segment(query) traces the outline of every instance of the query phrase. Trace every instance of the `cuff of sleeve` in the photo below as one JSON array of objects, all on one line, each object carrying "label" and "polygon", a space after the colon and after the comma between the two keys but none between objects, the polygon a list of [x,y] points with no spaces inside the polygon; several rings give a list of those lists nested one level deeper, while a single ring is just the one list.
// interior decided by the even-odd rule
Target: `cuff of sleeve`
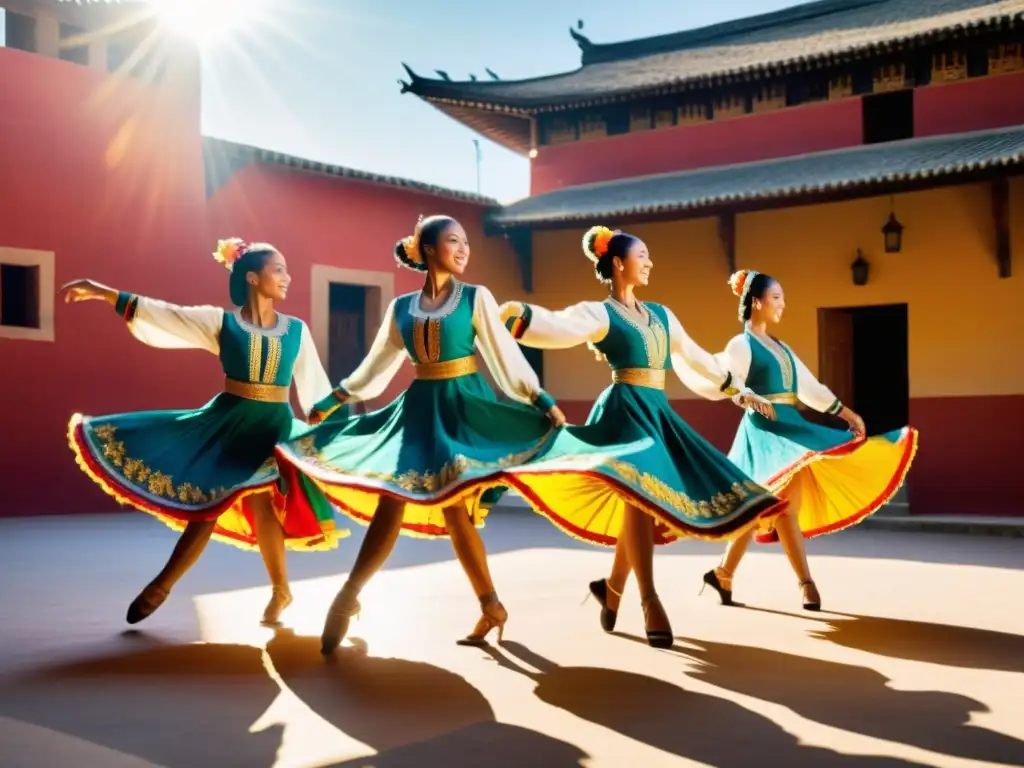
[{"label": "cuff of sleeve", "polygon": [[137,307],[138,300],[138,296],[129,292],[119,291],[115,306],[115,310],[125,321],[129,322],[134,319]]},{"label": "cuff of sleeve", "polygon": [[326,397],[322,399],[315,405],[313,410],[321,414],[325,420],[339,409],[347,405],[352,399],[350,395],[342,390],[335,389]]},{"label": "cuff of sleeve", "polygon": [[544,413],[548,413],[556,404],[556,400],[543,390],[542,390],[534,397],[533,404],[534,406]]},{"label": "cuff of sleeve", "polygon": [[720,388],[720,391],[729,397],[734,397],[741,394],[741,390],[734,386],[733,385],[733,375],[728,371],[725,381]]},{"label": "cuff of sleeve", "polygon": [[507,319],[505,325],[515,340],[520,340],[526,331],[529,327],[532,320],[532,310],[529,304],[522,303],[523,311],[521,315],[513,316]]},{"label": "cuff of sleeve", "polygon": [[828,415],[837,415],[843,410],[844,406],[841,401],[837,398],[829,407],[825,412]]}]

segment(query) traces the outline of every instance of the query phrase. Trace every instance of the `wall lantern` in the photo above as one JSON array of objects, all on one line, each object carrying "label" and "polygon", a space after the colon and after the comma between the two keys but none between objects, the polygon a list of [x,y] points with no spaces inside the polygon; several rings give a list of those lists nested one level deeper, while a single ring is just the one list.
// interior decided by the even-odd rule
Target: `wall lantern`
[{"label": "wall lantern", "polygon": [[851,265],[852,277],[854,285],[859,286],[863,286],[867,284],[868,280],[870,266],[868,261],[864,259],[862,252],[858,248],[856,260]]},{"label": "wall lantern", "polygon": [[884,237],[884,248],[886,253],[897,253],[901,251],[902,243],[902,234],[904,227],[896,217],[894,212],[891,211],[888,220],[881,230]]}]

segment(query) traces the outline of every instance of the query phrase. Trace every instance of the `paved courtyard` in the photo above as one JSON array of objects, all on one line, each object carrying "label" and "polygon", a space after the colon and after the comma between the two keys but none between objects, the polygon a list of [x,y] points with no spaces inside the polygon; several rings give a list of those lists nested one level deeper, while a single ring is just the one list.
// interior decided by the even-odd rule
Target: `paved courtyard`
[{"label": "paved courtyard", "polygon": [[0,521],[0,759],[3,768],[286,767],[547,766],[904,766],[1024,765],[1024,545],[1019,539],[855,530],[811,542],[812,564],[827,610],[815,615],[801,611],[795,581],[777,547],[754,548],[734,584],[741,607],[723,608],[710,595],[697,596],[701,573],[717,561],[719,547],[690,541],[659,551],[655,572],[678,639],[672,651],[647,648],[634,585],[627,590],[617,637],[599,631],[595,602],[581,603],[588,581],[606,573],[610,553],[571,541],[528,513],[496,513],[484,533],[500,595],[511,613],[503,647],[483,650],[453,645],[475,622],[477,606],[447,543],[402,540],[386,570],[363,593],[364,616],[333,663],[322,660],[317,647],[323,612],[355,555],[362,528],[336,552],[289,556],[297,602],[286,616],[290,628],[275,632],[256,625],[269,592],[258,555],[213,545],[160,611],[130,632],[122,621],[127,604],[165,559],[175,535],[141,514]]}]

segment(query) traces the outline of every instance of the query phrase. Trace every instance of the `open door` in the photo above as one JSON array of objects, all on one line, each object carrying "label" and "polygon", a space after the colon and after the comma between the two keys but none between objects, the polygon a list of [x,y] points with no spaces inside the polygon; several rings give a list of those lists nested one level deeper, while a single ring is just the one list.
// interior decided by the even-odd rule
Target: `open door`
[{"label": "open door", "polygon": [[842,402],[856,409],[854,369],[855,354],[853,313],[846,309],[829,309],[819,309],[818,325],[819,337],[819,380],[831,389]]}]

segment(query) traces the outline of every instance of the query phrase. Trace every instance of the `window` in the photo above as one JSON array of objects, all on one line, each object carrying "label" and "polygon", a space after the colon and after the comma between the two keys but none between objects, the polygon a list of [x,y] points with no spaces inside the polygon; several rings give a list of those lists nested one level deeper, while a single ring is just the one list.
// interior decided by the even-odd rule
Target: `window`
[{"label": "window", "polygon": [[84,30],[72,25],[60,23],[60,58],[65,61],[76,63],[82,65],[89,65],[89,48],[86,35]]},{"label": "window", "polygon": [[20,249],[0,248],[0,338],[45,341],[54,341],[54,253]]},{"label": "window", "polygon": [[863,96],[862,104],[863,140],[865,144],[880,143],[910,138],[914,135],[914,91],[909,89],[901,91]]},{"label": "window", "polygon": [[36,22],[34,18],[7,10],[4,15],[5,46],[7,47],[32,52],[36,51]]}]

